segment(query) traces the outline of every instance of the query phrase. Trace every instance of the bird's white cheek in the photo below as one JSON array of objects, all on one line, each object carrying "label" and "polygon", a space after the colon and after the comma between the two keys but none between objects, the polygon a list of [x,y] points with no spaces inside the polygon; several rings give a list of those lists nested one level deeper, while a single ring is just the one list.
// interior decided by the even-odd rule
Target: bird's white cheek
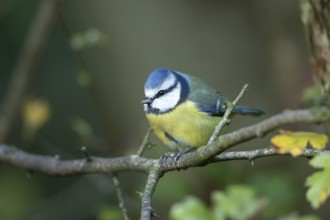
[{"label": "bird's white cheek", "polygon": [[153,101],[151,107],[157,109],[158,109],[163,112],[167,111],[173,108],[179,103],[180,99],[180,94],[181,86],[179,83],[173,90],[162,96],[158,98]]}]

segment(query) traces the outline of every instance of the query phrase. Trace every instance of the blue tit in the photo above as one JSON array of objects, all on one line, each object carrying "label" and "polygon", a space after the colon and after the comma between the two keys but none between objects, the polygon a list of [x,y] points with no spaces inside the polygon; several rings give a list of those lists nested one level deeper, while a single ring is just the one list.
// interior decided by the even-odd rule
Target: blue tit
[{"label": "blue tit", "polygon": [[[226,110],[225,105],[228,101],[224,96],[201,80],[193,76],[173,70],[165,68],[158,68],[149,75],[144,87],[145,97],[142,102],[146,116],[156,136],[166,145],[173,149],[182,150],[175,154],[175,161],[183,154],[197,147],[206,145],[212,134],[216,126],[220,121]],[[238,114],[247,115],[252,115],[257,116],[263,114],[263,111],[245,106],[235,106],[233,112]]]}]

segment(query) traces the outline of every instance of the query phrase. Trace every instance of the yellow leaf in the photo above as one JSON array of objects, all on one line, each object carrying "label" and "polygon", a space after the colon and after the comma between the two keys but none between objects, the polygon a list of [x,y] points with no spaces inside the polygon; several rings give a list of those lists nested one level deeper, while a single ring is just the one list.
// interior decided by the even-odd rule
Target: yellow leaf
[{"label": "yellow leaf", "polygon": [[310,132],[292,132],[288,131],[280,130],[280,134],[273,137],[272,136],[271,142],[276,148],[278,152],[282,154],[289,153],[294,156],[298,156],[302,154],[304,149],[308,146],[308,142],[310,144],[312,148],[319,150],[319,149],[323,149],[326,145],[328,141],[328,137],[327,135]]},{"label": "yellow leaf", "polygon": [[24,102],[22,111],[23,125],[23,135],[28,139],[32,139],[36,131],[42,127],[48,120],[50,116],[50,108],[48,103],[44,100],[36,98],[29,98]]},{"label": "yellow leaf", "polygon": [[310,142],[311,146],[315,149],[322,149],[324,148],[328,141],[328,136],[323,134],[319,134],[313,133],[319,136],[318,137],[312,138],[311,138],[309,142]]}]

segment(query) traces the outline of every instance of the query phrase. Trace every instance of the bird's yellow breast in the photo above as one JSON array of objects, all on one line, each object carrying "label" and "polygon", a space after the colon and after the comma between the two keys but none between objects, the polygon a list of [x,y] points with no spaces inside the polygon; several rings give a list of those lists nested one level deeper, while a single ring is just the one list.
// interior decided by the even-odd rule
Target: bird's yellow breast
[{"label": "bird's yellow breast", "polygon": [[169,112],[162,114],[148,114],[146,115],[153,129],[155,134],[168,146],[177,148],[184,147],[197,147],[205,145],[208,141],[214,130],[216,125],[218,124],[221,118],[219,117],[214,117],[200,111],[194,103],[190,101],[185,102],[180,104],[176,108]]}]

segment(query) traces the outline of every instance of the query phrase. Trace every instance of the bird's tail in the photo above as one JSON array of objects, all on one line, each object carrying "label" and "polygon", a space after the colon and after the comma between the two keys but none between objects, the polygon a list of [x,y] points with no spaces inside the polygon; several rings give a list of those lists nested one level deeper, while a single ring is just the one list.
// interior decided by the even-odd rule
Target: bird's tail
[{"label": "bird's tail", "polygon": [[233,112],[244,115],[246,115],[259,116],[265,113],[264,111],[257,109],[252,108],[247,106],[235,106]]}]

